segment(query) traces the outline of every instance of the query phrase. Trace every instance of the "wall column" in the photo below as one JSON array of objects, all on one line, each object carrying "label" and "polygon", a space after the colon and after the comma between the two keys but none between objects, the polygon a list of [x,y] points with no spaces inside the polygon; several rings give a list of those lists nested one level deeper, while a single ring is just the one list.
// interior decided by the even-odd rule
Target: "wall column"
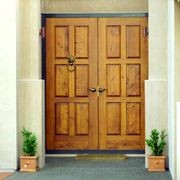
[{"label": "wall column", "polygon": [[174,179],[179,180],[180,178],[180,170],[179,172],[180,166],[180,137],[180,132],[179,134],[180,128],[180,52],[179,54],[180,46],[180,31],[179,33],[180,25],[180,21],[179,23],[180,15],[180,3],[177,1],[175,1],[174,4],[174,31],[172,32],[174,37],[172,40],[173,45],[174,49],[174,62],[173,60],[174,65],[172,69],[171,68],[171,73],[174,78],[174,87],[172,88],[173,94],[172,99],[173,97],[174,109],[174,113],[172,114],[174,118],[173,117],[174,122],[172,124],[174,128],[174,137],[172,137],[171,141],[173,145],[173,151],[171,156],[175,155],[174,156],[173,163],[174,168],[174,172],[172,172],[174,177]]},{"label": "wall column", "polygon": [[28,129],[32,131],[37,135],[38,143],[38,150],[37,155],[40,155],[40,167],[43,167],[45,163],[45,143],[44,137],[45,139],[44,110],[44,82],[41,78],[41,38],[39,35],[39,31],[41,27],[41,0],[19,0],[19,13],[18,34],[19,32],[18,41],[18,101],[18,126],[19,148],[19,155],[23,154],[22,153],[22,148],[21,137],[22,139],[21,131],[23,126]]},{"label": "wall column", "polygon": [[[167,37],[168,33],[168,1],[161,0],[153,1],[149,0],[149,57],[148,62],[149,60],[149,79],[145,83],[145,112],[146,126],[145,130],[146,134],[146,138],[149,137],[150,133],[153,128],[160,130],[165,129],[167,130],[168,126],[168,120],[167,116],[168,116],[167,110],[168,106],[167,73],[167,47],[168,41]],[[150,152],[146,145],[146,158]],[[165,154],[168,154],[167,147]],[[147,166],[147,157],[146,159],[146,168]]]},{"label": "wall column", "polygon": [[0,35],[0,92],[0,171],[13,171],[17,169],[17,118],[16,113],[17,115],[16,86],[16,80],[17,82],[16,73],[16,1],[7,0],[2,3],[1,2],[0,11],[1,20],[0,27],[1,32]]}]

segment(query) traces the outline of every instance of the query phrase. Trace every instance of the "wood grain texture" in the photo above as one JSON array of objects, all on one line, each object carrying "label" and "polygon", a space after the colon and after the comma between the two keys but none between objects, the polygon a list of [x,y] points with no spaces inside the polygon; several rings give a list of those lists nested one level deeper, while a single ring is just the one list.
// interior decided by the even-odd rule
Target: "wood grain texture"
[{"label": "wood grain texture", "polygon": [[121,54],[120,56],[121,51],[120,53],[121,49],[120,49],[121,33],[120,26],[109,26],[105,27],[108,29],[106,29],[107,35],[107,58],[118,58],[116,57],[120,58]]},{"label": "wood grain texture", "polygon": [[89,82],[89,78],[88,73],[89,75],[89,70],[87,65],[78,65],[76,66],[75,79],[75,88],[76,96],[88,96]]},{"label": "wood grain texture", "polygon": [[118,135],[120,134],[121,124],[121,113],[120,115],[121,110],[120,103],[107,103],[107,135],[113,135],[118,134]]},{"label": "wood grain texture", "polygon": [[56,72],[55,74],[56,84],[56,96],[68,96],[69,92],[69,85],[68,70],[66,65],[56,65],[56,70],[55,68]]},{"label": "wood grain texture", "polygon": [[60,27],[55,27],[55,53],[56,58],[61,58],[68,57],[69,51],[69,47],[68,43],[69,39],[69,29],[66,25],[65,27],[63,26],[58,26]]},{"label": "wood grain texture", "polygon": [[127,58],[140,58],[141,46],[141,38],[140,29],[140,25],[128,25],[127,28],[127,33],[126,31],[127,35]]},{"label": "wood grain texture", "polygon": [[121,92],[121,69],[120,65],[107,65],[107,95],[110,96],[120,96]]},{"label": "wood grain texture", "polygon": [[89,40],[89,30],[88,26],[76,26],[75,29],[75,56],[79,58],[88,58],[88,52],[89,46],[88,48],[89,44],[88,46]]},{"label": "wood grain texture", "polygon": [[[75,149],[94,149],[135,150],[144,150],[145,135],[144,128],[145,124],[144,105],[144,80],[147,79],[147,44],[148,40],[143,33],[144,29],[147,25],[147,18],[134,18],[47,18],[46,25],[46,93],[46,142],[48,150]],[[76,56],[76,71],[71,72],[67,71],[67,56]],[[104,92],[101,93],[89,91],[89,88],[105,88]]]},{"label": "wood grain texture", "polygon": [[[99,96],[99,149],[111,149],[134,150],[144,149],[144,81],[147,77],[147,37],[144,37],[143,32],[144,29],[147,25],[147,18],[99,18],[99,23],[99,87],[106,88],[106,91]],[[117,39],[112,40],[113,38],[113,34],[117,34]],[[117,108],[117,104],[121,104],[119,108]],[[120,30],[118,35],[117,26]],[[119,51],[120,55],[118,56]]]},{"label": "wood grain texture", "polygon": [[140,109],[141,107],[139,103],[127,103],[126,112],[127,116],[126,114],[127,118],[127,134],[130,135],[139,135],[141,133],[140,130],[141,113]]},{"label": "wood grain texture", "polygon": [[[46,146],[47,150],[74,149],[98,149],[98,120],[97,105],[98,103],[96,94],[88,92],[89,87],[97,87],[97,19],[87,18],[47,18],[46,31],[46,78],[46,133]],[[70,56],[76,56],[76,70],[72,72],[68,71],[67,66],[67,57]]]},{"label": "wood grain texture", "polygon": [[54,104],[55,89],[54,82],[52,82],[52,78],[54,81],[55,73],[54,67],[55,51],[55,43],[53,39],[50,37],[55,36],[54,31],[54,20],[50,19],[47,19],[46,24],[46,42],[47,40],[46,47],[46,92],[45,90],[46,94],[46,149],[50,150],[54,150],[55,148],[55,143],[54,145],[55,137],[55,132],[54,132],[56,128],[55,127],[55,102]]},{"label": "wood grain texture", "polygon": [[140,82],[141,80],[140,79],[141,75],[140,66],[139,64],[133,64],[129,65],[128,63],[127,68],[127,81],[126,83],[127,87],[126,85],[127,92],[127,96],[140,96],[141,85]]},{"label": "wood grain texture", "polygon": [[64,135],[68,135],[69,133],[69,108],[68,103],[60,103],[56,104],[56,135],[59,135],[57,134],[62,135],[60,134]]},{"label": "wood grain texture", "polygon": [[76,103],[76,135],[88,135],[89,121],[89,107],[87,103]]}]

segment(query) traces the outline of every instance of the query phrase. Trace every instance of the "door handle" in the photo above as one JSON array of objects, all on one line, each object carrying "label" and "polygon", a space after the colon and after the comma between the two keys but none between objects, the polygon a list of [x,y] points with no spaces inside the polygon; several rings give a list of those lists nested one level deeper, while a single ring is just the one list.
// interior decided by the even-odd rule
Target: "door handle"
[{"label": "door handle", "polygon": [[88,89],[92,92],[96,92],[96,88],[90,88]]},{"label": "door handle", "polygon": [[99,93],[102,93],[107,89],[103,88],[99,88],[98,92],[99,90]]}]

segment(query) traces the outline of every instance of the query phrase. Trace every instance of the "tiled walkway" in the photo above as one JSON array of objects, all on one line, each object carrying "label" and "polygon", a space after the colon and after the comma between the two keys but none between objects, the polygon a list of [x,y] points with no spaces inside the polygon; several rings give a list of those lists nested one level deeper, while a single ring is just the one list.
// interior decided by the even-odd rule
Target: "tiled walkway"
[{"label": "tiled walkway", "polygon": [[126,160],[76,160],[73,158],[46,158],[46,166],[42,169],[35,173],[23,173],[17,172],[11,176],[8,177],[7,180],[172,180],[169,171],[163,172],[148,172],[144,167],[144,158],[129,158]]}]

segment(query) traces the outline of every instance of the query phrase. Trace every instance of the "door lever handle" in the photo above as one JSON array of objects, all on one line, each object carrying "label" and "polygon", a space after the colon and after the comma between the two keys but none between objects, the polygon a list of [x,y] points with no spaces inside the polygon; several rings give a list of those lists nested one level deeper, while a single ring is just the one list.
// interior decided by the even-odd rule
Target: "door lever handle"
[{"label": "door lever handle", "polygon": [[105,92],[104,91],[107,89],[103,88],[99,88],[98,92],[99,90],[99,93]]},{"label": "door lever handle", "polygon": [[92,92],[96,92],[96,88],[90,88],[88,89]]}]

